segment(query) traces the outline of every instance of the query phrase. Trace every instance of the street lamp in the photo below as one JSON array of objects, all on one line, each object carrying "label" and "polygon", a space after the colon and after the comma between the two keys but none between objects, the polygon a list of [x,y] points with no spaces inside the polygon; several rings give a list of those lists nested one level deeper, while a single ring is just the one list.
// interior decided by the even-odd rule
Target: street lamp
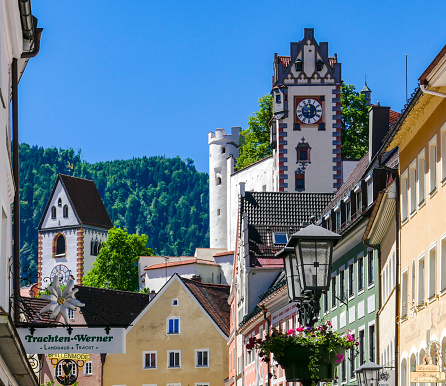
[{"label": "street lamp", "polygon": [[379,379],[379,372],[383,367],[373,362],[368,362],[357,368],[356,373],[358,374],[359,386],[377,386]]},{"label": "street lamp", "polygon": [[311,224],[292,235],[286,247],[275,255],[284,259],[284,265],[287,279],[288,293],[291,301],[296,301],[300,303],[300,311],[299,316],[303,325],[312,326],[317,321],[320,308],[319,302],[323,291],[328,291],[330,283],[330,275],[332,259],[333,245],[335,241],[339,240],[341,236],[322,227]]}]

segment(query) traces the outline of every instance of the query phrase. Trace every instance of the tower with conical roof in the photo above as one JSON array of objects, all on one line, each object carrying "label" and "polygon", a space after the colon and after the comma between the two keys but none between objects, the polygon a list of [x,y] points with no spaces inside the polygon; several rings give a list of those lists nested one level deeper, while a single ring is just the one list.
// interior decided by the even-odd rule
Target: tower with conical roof
[{"label": "tower with conical roof", "polygon": [[365,84],[361,91],[361,95],[362,94],[365,96],[366,102],[368,106],[371,106],[371,96],[372,90],[368,87],[367,82],[366,80],[365,83]]}]

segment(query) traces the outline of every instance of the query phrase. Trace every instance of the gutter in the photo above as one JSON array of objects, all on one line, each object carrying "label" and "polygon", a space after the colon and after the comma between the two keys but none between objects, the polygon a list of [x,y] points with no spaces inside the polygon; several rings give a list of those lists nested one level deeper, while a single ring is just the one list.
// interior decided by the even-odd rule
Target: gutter
[{"label": "gutter", "polygon": [[34,45],[33,50],[28,52],[23,52],[21,55],[21,59],[28,58],[36,57],[40,50],[40,44],[41,36],[43,29],[44,28],[35,28]]},{"label": "gutter", "polygon": [[425,85],[421,84],[420,83],[420,88],[423,93],[432,95],[442,97],[442,98],[446,98],[446,94],[445,93],[441,93],[436,91],[429,90],[425,88]]}]

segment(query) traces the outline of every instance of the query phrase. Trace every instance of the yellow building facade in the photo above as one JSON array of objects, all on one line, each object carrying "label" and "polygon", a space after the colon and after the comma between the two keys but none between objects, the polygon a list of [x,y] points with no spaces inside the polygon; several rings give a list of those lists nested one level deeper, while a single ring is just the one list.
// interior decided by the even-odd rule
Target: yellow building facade
[{"label": "yellow building facade", "polygon": [[401,212],[400,249],[400,267],[399,346],[399,385],[405,386],[410,384],[410,373],[416,365],[422,364],[426,355],[430,355],[434,363],[440,361],[439,350],[446,348],[446,45],[420,78],[420,88],[413,97],[398,123],[390,146],[399,145],[400,207]]},{"label": "yellow building facade", "polygon": [[175,274],[153,299],[127,330],[126,337],[126,354],[107,354],[104,366],[104,386],[124,385],[129,386],[161,385],[184,386],[211,386],[224,385],[228,367],[228,351],[226,342],[229,330],[229,307],[227,300],[229,293],[229,286],[202,283],[182,278]]}]

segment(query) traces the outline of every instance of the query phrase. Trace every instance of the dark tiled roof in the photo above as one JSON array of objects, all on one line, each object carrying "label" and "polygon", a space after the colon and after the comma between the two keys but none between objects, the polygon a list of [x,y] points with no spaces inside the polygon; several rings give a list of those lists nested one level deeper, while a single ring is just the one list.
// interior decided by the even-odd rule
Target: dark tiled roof
[{"label": "dark tiled roof", "polygon": [[[80,302],[86,303],[84,307],[80,308],[81,313],[85,321],[78,321],[73,324],[86,324],[90,326],[100,325],[101,326],[119,326],[124,327],[129,326],[132,322],[146,306],[149,302],[150,298],[148,294],[143,294],[132,292],[104,289],[82,286],[74,286],[79,289],[75,296]],[[49,302],[39,298],[30,298],[24,297],[22,300],[22,308],[27,316],[27,322],[34,323],[52,323],[53,321],[49,319],[50,313],[40,314],[40,310]]]},{"label": "dark tiled roof", "polygon": [[94,182],[90,180],[64,175],[60,174],[59,177],[66,189],[69,197],[79,219],[82,224],[102,227],[108,229],[114,227]]},{"label": "dark tiled roof", "polygon": [[246,192],[244,197],[241,200],[240,211],[241,209],[241,217],[245,212],[248,217],[248,232],[251,261],[251,266],[282,266],[282,259],[278,259],[274,256],[284,245],[273,245],[272,232],[287,232],[289,236],[298,231],[304,222],[308,222],[312,216],[320,216],[323,210],[333,197],[333,194],[327,193],[294,193],[272,192]]},{"label": "dark tiled roof", "polygon": [[197,281],[184,278],[180,278],[183,282],[223,332],[229,337],[229,329],[230,307],[227,301],[230,291],[230,285],[223,285],[203,283]]}]

